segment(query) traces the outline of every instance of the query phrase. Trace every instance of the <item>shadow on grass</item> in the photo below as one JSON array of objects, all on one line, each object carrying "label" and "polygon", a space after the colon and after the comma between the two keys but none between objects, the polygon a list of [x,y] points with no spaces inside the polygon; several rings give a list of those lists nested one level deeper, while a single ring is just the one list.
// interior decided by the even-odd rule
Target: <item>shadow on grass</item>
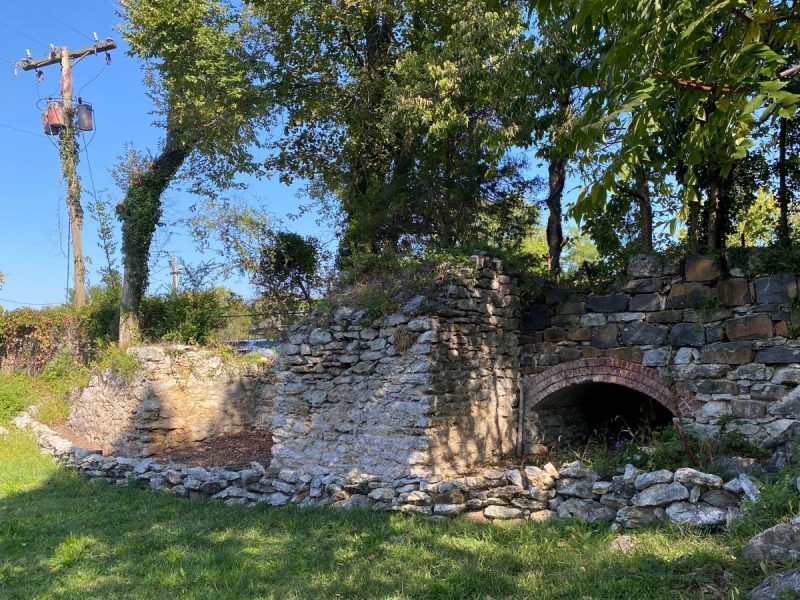
[{"label": "shadow on grass", "polygon": [[86,481],[71,473],[51,468],[39,478],[33,472],[26,485],[0,496],[0,598],[481,598],[649,598],[736,598],[722,592],[751,577],[734,566],[719,537],[686,536],[677,530],[656,530],[637,534],[637,548],[629,555],[610,550],[613,534],[605,527],[595,529],[572,523],[529,525],[519,528],[463,522],[434,523],[424,519],[384,513],[334,511],[329,509],[268,508],[238,509],[207,501],[192,502],[130,487],[116,488]]}]

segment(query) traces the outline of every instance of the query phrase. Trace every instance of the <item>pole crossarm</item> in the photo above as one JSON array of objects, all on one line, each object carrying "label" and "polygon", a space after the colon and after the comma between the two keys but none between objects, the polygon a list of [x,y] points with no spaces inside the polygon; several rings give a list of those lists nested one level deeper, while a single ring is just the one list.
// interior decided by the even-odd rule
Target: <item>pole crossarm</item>
[{"label": "pole crossarm", "polygon": [[[44,67],[60,63],[63,49],[57,48],[52,51],[48,57],[36,60],[26,58],[16,62],[15,66],[25,71],[35,70]],[[90,54],[95,54],[116,49],[118,44],[111,38],[107,38],[95,44],[84,48],[69,52],[69,59],[74,59],[81,58]]]}]

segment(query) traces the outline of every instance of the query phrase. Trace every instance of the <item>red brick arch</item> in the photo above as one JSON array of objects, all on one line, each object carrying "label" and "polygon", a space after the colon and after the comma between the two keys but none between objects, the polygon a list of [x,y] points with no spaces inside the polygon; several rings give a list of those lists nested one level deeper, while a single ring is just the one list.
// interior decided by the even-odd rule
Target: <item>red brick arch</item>
[{"label": "red brick arch", "polygon": [[552,394],[562,389],[583,383],[591,382],[617,384],[643,393],[661,404],[676,417],[691,417],[699,408],[700,404],[692,395],[682,390],[674,390],[669,381],[654,370],[636,363],[619,359],[603,357],[581,359],[560,364],[532,377],[533,381],[526,394],[526,409],[534,410],[537,404]]}]

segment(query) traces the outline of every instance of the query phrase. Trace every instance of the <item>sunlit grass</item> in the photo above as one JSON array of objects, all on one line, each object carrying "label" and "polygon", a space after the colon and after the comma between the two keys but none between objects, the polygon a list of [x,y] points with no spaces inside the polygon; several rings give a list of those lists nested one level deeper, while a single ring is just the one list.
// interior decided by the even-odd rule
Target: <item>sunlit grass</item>
[{"label": "sunlit grass", "polygon": [[763,577],[757,567],[735,559],[737,544],[726,533],[707,534],[666,527],[632,533],[636,545],[627,555],[611,548],[616,535],[606,526],[594,527],[568,522],[516,526],[479,524],[463,521],[440,523],[393,514],[292,508],[238,509],[204,501],[193,502],[130,487],[90,483],[57,467],[50,459],[41,456],[29,436],[16,434],[0,438],[0,598],[372,598],[581,599],[742,598]]}]

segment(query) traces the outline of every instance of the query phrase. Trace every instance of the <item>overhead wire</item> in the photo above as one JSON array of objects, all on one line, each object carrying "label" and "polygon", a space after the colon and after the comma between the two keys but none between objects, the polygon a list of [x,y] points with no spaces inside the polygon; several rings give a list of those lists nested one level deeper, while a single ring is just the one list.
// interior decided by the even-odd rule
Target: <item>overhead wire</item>
[{"label": "overhead wire", "polygon": [[41,12],[75,32],[91,41],[95,41],[91,37],[86,34],[52,13],[40,6],[35,3],[28,0],[29,4]]},{"label": "overhead wire", "polygon": [[27,38],[27,39],[45,47],[49,47],[50,45],[29,35],[20,30],[4,21],[0,21],[0,25],[1,25],[23,37]]},{"label": "overhead wire", "polygon": [[0,123],[0,127],[26,134],[31,135],[37,137],[37,138],[42,136],[40,134],[30,131],[18,128],[13,126],[7,125]]},{"label": "overhead wire", "polygon": [[0,298],[0,302],[6,302],[11,304],[33,306],[60,306],[62,303],[36,303],[17,301],[4,298]]}]

